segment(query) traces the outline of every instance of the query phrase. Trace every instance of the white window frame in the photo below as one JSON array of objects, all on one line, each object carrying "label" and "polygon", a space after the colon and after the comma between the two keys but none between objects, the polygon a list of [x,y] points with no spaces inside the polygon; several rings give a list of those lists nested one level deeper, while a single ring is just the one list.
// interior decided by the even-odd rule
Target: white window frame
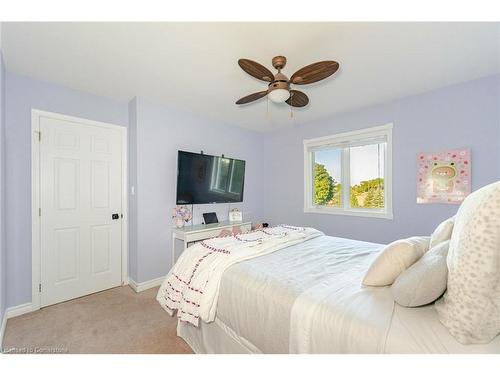
[{"label": "white window frame", "polygon": [[[218,158],[217,156],[217,161],[213,165],[210,191],[220,194],[226,194],[239,195],[231,190],[232,188],[235,169],[235,165],[236,159]],[[230,164],[228,173],[228,177],[229,181],[223,189],[219,185],[220,181],[221,167],[221,160],[228,160]]]},{"label": "white window frame", "polygon": [[[384,125],[312,139],[307,139],[303,141],[304,147],[304,213],[314,213],[368,217],[376,218],[393,219],[392,202],[392,134],[393,124],[389,123]],[[351,208],[349,199],[350,173],[349,151],[345,148],[351,145],[370,144],[370,141],[378,138],[386,138],[386,148],[384,156],[384,209],[376,209]],[[341,183],[343,187],[342,198],[342,207],[332,207],[317,205],[313,204],[313,168],[314,162],[313,157],[315,149],[326,148],[329,146],[343,148],[341,161],[342,159]]]}]

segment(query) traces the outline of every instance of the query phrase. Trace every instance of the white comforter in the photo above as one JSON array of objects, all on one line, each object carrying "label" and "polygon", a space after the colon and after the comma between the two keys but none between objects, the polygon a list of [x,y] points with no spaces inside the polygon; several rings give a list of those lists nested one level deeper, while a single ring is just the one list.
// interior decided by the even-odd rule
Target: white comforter
[{"label": "white comforter", "polygon": [[323,271],[321,280],[301,293],[293,304],[290,316],[290,332],[289,353],[323,353],[334,349],[338,352],[353,353],[383,353],[387,334],[390,327],[394,306],[393,297],[383,289],[363,287],[360,282],[369,267],[372,260],[368,253],[361,250],[358,254],[352,254],[332,260],[330,256],[324,254],[324,262],[330,262],[328,269]]},{"label": "white comforter", "polygon": [[245,345],[253,352],[276,353],[384,353],[384,345],[391,322],[394,305],[393,298],[386,288],[368,288],[362,286],[361,281],[368,267],[383,245],[326,236],[320,236],[303,243],[236,265],[227,270],[222,281],[217,313],[217,322],[252,345]]},{"label": "white comforter", "polygon": [[205,322],[210,322],[214,320],[216,312],[220,283],[225,270],[236,263],[270,253],[288,246],[294,245],[315,237],[322,235],[322,233],[312,228],[306,228],[287,226],[279,226],[233,236],[218,237],[202,241],[190,247],[184,252],[171,270],[162,284],[157,295],[157,299],[161,306],[172,316],[176,310],[180,320],[185,321],[197,326],[200,318]]},{"label": "white comforter", "polygon": [[500,353],[500,335],[487,345],[461,345],[439,321],[433,304],[417,308],[406,308],[393,303],[390,287],[362,287],[362,280],[367,268],[384,245],[328,236],[320,236],[308,241],[230,267],[222,278],[216,322],[202,326],[219,327],[238,344],[239,349],[229,346],[224,347],[222,337],[217,342],[217,346],[213,348],[206,347],[199,352],[222,353],[242,352],[263,353],[433,353]]},{"label": "white comforter", "polygon": [[361,284],[365,271],[384,245],[327,236],[319,236],[286,248],[233,265],[226,270],[222,278],[215,322],[208,324],[201,322],[199,327],[179,322],[178,332],[192,347],[196,352],[207,353],[417,353],[500,353],[500,335],[488,345],[463,345],[454,339],[444,326],[440,323],[433,305],[416,308],[406,308],[393,304],[390,287],[363,287]]}]

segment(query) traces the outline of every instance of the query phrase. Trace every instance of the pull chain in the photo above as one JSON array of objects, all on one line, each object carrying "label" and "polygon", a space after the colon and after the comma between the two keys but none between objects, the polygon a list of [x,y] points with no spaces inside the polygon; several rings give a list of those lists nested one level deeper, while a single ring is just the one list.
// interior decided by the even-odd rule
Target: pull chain
[{"label": "pull chain", "polygon": [[293,118],[293,93],[290,98],[290,118]]},{"label": "pull chain", "polygon": [[270,117],[269,108],[269,97],[268,95],[266,96],[267,102],[267,114],[266,114],[268,118]]}]

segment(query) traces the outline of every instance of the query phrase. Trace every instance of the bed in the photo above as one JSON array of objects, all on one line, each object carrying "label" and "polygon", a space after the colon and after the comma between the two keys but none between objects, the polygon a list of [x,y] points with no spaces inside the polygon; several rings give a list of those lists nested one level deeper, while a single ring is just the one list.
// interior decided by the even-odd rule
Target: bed
[{"label": "bed", "polygon": [[361,281],[366,270],[383,245],[323,235],[282,249],[232,265],[224,271],[221,279],[215,319],[211,323],[200,322],[198,327],[179,320],[177,332],[191,347],[197,353],[500,353],[500,335],[487,345],[462,345],[456,341],[439,321],[433,305],[416,308],[404,308],[394,303],[389,287],[380,288],[362,287]]}]

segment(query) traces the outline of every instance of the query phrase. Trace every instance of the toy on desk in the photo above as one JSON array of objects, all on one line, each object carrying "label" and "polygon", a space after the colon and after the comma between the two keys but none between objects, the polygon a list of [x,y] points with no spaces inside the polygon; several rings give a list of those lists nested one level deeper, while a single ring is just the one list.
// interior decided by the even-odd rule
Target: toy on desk
[{"label": "toy on desk", "polygon": [[238,221],[242,221],[242,213],[239,209],[235,208],[229,212],[229,221],[232,222]]},{"label": "toy on desk", "polygon": [[242,232],[240,228],[241,227],[235,226],[232,229],[232,231],[228,229],[227,229],[222,230],[218,237],[224,237],[228,236],[241,234]]},{"label": "toy on desk", "polygon": [[257,230],[269,227],[269,224],[267,223],[259,223],[254,225],[253,230]]}]

